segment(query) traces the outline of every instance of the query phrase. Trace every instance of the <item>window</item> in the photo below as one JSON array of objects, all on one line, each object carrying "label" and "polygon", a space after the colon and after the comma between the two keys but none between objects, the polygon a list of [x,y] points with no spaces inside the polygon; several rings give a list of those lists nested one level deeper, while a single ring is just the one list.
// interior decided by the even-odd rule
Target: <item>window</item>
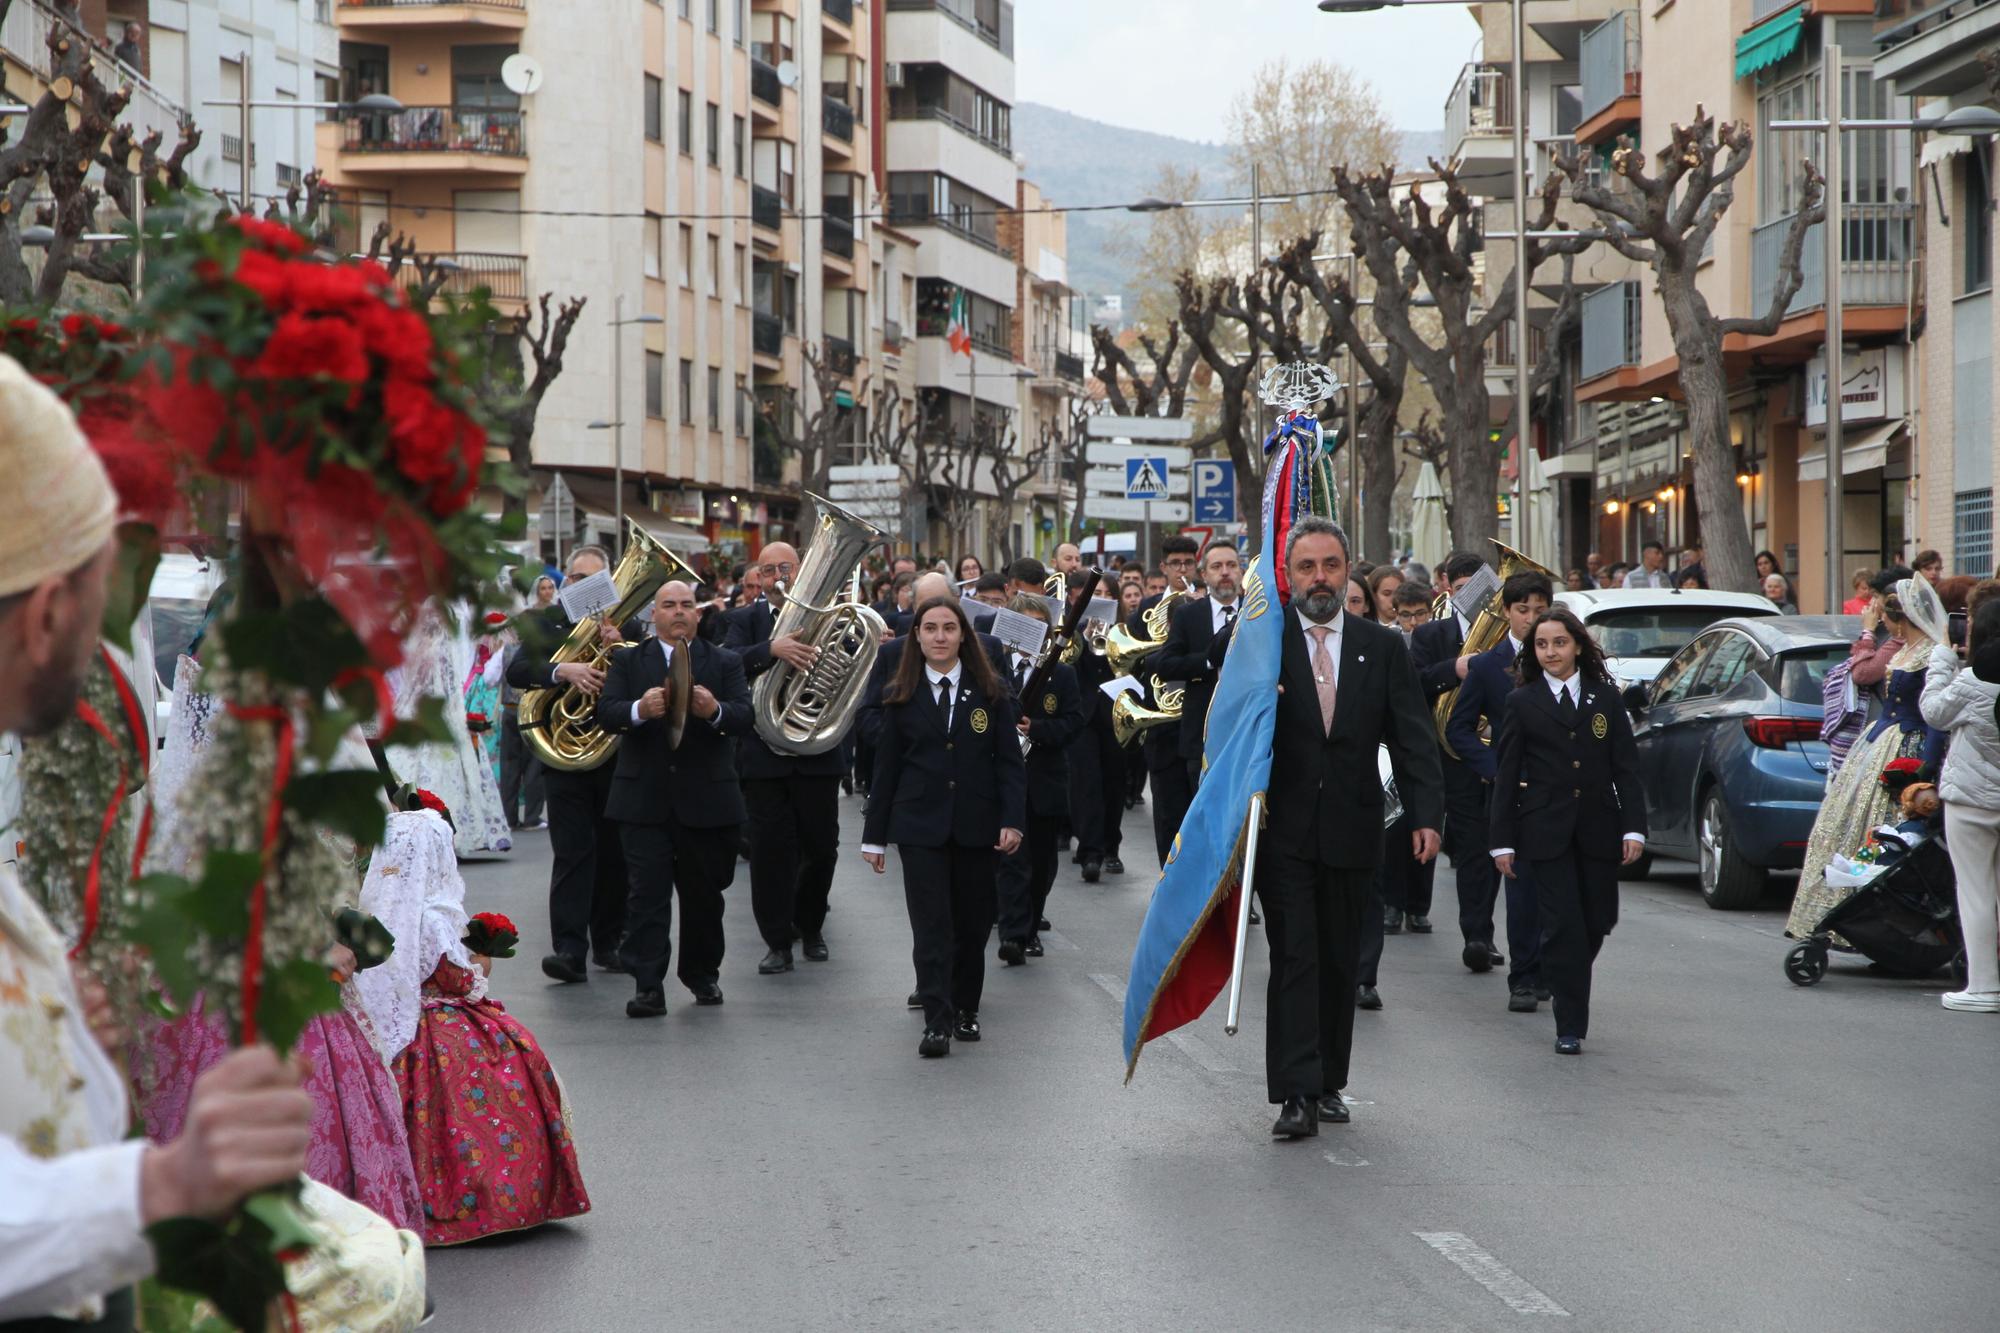
[{"label": "window", "polygon": [[735,380],[736,389],[734,409],[735,432],[739,437],[748,435],[747,410],[749,394],[746,377],[740,373]]},{"label": "window", "polygon": [[795,145],[789,141],[759,137],[754,139],[752,145],[752,184],[776,193],[785,205],[795,205]]},{"label": "window", "polygon": [[720,431],[721,427],[720,415],[721,383],[722,372],[720,367],[710,366],[707,373],[707,427],[712,431]]},{"label": "window", "polygon": [[752,15],[752,33],[751,50],[753,58],[775,67],[794,58],[794,21],[790,16],[773,11],[758,11]]},{"label": "window", "polygon": [[517,45],[462,45],[451,48],[452,91],[453,103],[460,108],[514,111],[520,108],[520,96],[507,88],[500,74],[502,63],[520,50]]},{"label": "window", "polygon": [[944,174],[928,172],[890,172],[889,177],[889,220],[893,222],[942,225],[989,249],[999,251],[997,216],[1003,205]]},{"label": "window", "polygon": [[[1011,107],[958,75],[945,65],[934,63],[906,64],[902,86],[890,90],[890,115],[892,119],[938,119],[1002,152],[1011,151]],[[866,87],[864,67],[857,59],[853,83],[857,89]]]},{"label": "window", "polygon": [[691,0],[678,0],[677,8],[678,16],[683,19],[691,19]]},{"label": "window", "polygon": [[1976,140],[1974,146],[1963,155],[1965,163],[1965,186],[1961,216],[1963,231],[1963,269],[1962,294],[1989,289],[1992,283],[1992,260],[1994,199],[1989,151],[1985,143]]},{"label": "window", "polygon": [[662,119],[664,110],[663,97],[663,81],[657,77],[649,74],[644,76],[645,115],[645,138],[653,142],[662,142],[664,137]]},{"label": "window", "polygon": [[664,406],[664,386],[663,382],[665,357],[663,353],[648,350],[645,355],[645,377],[646,411],[648,418],[663,419],[665,415]]},{"label": "window", "polygon": [[707,271],[708,275],[706,295],[711,298],[719,298],[721,291],[721,242],[719,237],[711,234],[707,238]]},{"label": "window", "polygon": [[1954,567],[1958,572],[1984,578],[1994,573],[1994,552],[1992,536],[1993,491],[1989,488],[1956,493],[1954,507]]},{"label": "window", "polygon": [[734,44],[739,48],[744,46],[747,26],[748,0],[732,0],[732,7],[734,15],[733,34]]},{"label": "window", "polygon": [[746,140],[746,118],[740,115],[733,116],[733,163],[735,176],[740,179],[745,178],[747,173]]},{"label": "window", "polygon": [[649,214],[644,221],[644,273],[647,278],[657,279],[662,276],[662,255],[664,247],[662,219],[656,215]]},{"label": "window", "polygon": [[1749,639],[1743,635],[1731,633],[1722,636],[1716,648],[1701,668],[1689,697],[1707,697],[1727,693],[1749,671],[1760,664],[1760,656]]},{"label": "window", "polygon": [[1659,676],[1650,702],[1655,707],[1677,702],[1687,697],[1697,675],[1697,670],[1717,644],[1717,636],[1704,636],[1691,643],[1670,662]]},{"label": "window", "polygon": [[677,91],[678,107],[678,150],[685,155],[692,155],[693,114],[692,96],[690,91],[683,89]]},{"label": "window", "polygon": [[720,167],[720,109],[716,103],[708,103],[706,109],[706,146],[707,164],[711,167]]},{"label": "window", "polygon": [[720,0],[706,0],[706,29],[711,34],[717,34],[720,30]]},{"label": "window", "polygon": [[[976,293],[964,292],[971,340],[977,348],[1006,356],[1011,350],[1011,309]],[[944,279],[924,278],[918,280],[916,295],[916,332],[918,336],[943,337],[950,322],[952,304],[962,289]]]},{"label": "window", "polygon": [[734,296],[735,303],[739,306],[746,304],[746,294],[748,263],[746,246],[740,244],[735,246],[735,262],[733,268]]},{"label": "window", "polygon": [[694,420],[693,411],[693,362],[682,358],[679,362],[679,382],[680,422],[684,425],[692,425]]},{"label": "window", "polygon": [[693,258],[693,231],[691,226],[683,223],[679,228],[679,265],[678,272],[680,285],[685,288],[692,288]]}]

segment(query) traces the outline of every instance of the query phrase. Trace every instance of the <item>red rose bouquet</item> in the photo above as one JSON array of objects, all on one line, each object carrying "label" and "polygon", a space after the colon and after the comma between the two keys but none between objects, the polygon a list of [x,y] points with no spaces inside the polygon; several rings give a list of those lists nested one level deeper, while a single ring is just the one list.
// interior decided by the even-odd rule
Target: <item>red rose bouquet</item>
[{"label": "red rose bouquet", "polygon": [[482,912],[471,916],[463,943],[472,953],[496,959],[513,958],[519,939],[518,931],[509,918],[499,913]]},{"label": "red rose bouquet", "polygon": [[1885,790],[1898,797],[1908,787],[1919,779],[1923,766],[1920,759],[1913,757],[1902,757],[1890,761],[1881,772],[1878,780]]},{"label": "red rose bouquet", "polygon": [[484,712],[467,712],[466,717],[467,730],[473,734],[482,734],[491,731],[491,723]]}]

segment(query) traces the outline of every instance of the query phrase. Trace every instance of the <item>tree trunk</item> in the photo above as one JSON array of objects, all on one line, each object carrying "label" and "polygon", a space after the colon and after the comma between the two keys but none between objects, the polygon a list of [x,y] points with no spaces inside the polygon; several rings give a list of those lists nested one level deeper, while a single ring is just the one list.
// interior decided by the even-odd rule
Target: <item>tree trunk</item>
[{"label": "tree trunk", "polygon": [[1685,396],[1704,564],[1710,588],[1740,592],[1759,592],[1751,541],[1736,480],[1735,458],[1730,433],[1727,381],[1719,332],[1690,275],[1660,264],[1659,286],[1674,341],[1681,387]]},{"label": "tree trunk", "polygon": [[1363,540],[1366,550],[1357,551],[1357,556],[1388,556],[1392,549],[1390,529],[1393,521],[1396,480],[1396,457],[1401,395],[1384,395],[1379,393],[1371,398],[1359,424],[1361,453]]},{"label": "tree trunk", "polygon": [[1490,442],[1490,399],[1482,379],[1461,381],[1449,395],[1439,395],[1447,453],[1447,469],[1451,498],[1451,532],[1454,549],[1490,554],[1490,541],[1498,538],[1499,453]]}]

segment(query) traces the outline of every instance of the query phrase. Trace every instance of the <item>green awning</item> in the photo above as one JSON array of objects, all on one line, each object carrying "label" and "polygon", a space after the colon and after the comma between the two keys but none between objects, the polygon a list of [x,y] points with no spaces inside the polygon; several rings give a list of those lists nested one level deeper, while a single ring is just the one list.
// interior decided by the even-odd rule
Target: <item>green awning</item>
[{"label": "green awning", "polygon": [[1735,78],[1741,79],[1783,60],[1797,49],[1801,40],[1805,6],[1798,4],[1739,37],[1736,44]]}]

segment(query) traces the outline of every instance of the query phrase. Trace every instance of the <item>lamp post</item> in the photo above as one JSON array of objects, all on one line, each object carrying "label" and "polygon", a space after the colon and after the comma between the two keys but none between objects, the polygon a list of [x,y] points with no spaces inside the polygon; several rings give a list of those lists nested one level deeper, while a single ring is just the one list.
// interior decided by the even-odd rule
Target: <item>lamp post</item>
[{"label": "lamp post", "polygon": [[609,322],[614,338],[613,367],[613,414],[610,419],[590,422],[587,429],[597,430],[608,429],[613,433],[614,473],[614,557],[622,555],[624,538],[623,485],[624,464],[622,440],[623,414],[622,387],[622,328],[628,324],[659,325],[665,322],[662,316],[645,313],[626,319],[623,315],[623,293],[614,296],[614,318]]}]

